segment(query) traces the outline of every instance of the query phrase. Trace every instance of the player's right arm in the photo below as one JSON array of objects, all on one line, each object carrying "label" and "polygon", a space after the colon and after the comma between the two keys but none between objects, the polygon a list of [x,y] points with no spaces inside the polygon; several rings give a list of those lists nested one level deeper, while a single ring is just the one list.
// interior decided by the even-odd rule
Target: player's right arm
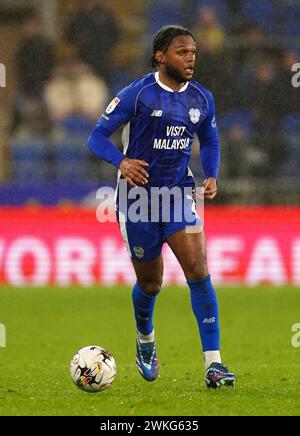
[{"label": "player's right arm", "polygon": [[115,99],[110,103],[98,121],[96,127],[88,139],[88,146],[90,150],[100,158],[116,166],[120,169],[122,175],[132,187],[138,184],[146,185],[149,176],[145,168],[149,164],[143,160],[131,159],[125,156],[109,139],[113,132],[117,130],[122,125],[127,123],[135,116],[136,90],[134,87],[127,87],[119,93]]}]

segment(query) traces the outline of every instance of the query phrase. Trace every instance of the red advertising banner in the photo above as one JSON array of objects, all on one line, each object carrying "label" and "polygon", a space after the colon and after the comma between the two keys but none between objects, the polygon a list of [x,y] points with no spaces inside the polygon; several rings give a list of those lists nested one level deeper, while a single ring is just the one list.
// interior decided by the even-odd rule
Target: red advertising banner
[{"label": "red advertising banner", "polygon": [[[63,286],[73,284],[89,286],[99,283],[106,285],[112,285],[118,283],[132,283],[135,279],[134,272],[117,224],[113,222],[98,223],[95,211],[71,208],[44,209],[40,208],[2,208],[0,212],[0,282],[16,286],[31,285],[46,285],[52,283]],[[205,209],[205,227],[207,242],[209,268],[215,284],[241,284],[253,285],[265,283],[277,285],[290,284],[300,285],[300,208],[253,207],[211,207]],[[164,283],[185,283],[184,277],[173,254],[165,243],[164,250],[165,268]]]}]

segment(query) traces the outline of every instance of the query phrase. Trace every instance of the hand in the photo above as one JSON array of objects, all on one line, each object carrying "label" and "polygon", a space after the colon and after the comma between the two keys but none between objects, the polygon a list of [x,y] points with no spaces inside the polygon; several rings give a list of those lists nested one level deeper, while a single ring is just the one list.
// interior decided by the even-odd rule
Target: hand
[{"label": "hand", "polygon": [[204,199],[209,200],[211,200],[215,198],[216,197],[218,188],[217,187],[217,183],[216,179],[211,177],[212,178],[205,179],[203,183],[204,191]]},{"label": "hand", "polygon": [[139,160],[135,159],[126,158],[121,161],[119,168],[122,175],[132,187],[137,187],[139,183],[139,185],[145,185],[148,183],[149,173],[143,168],[149,166],[149,164],[143,160]]}]

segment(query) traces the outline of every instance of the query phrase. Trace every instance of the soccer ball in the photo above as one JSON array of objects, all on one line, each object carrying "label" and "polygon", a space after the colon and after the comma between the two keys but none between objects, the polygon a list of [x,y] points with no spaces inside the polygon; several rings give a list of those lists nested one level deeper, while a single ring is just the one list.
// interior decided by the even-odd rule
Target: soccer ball
[{"label": "soccer ball", "polygon": [[79,350],[72,359],[70,366],[70,371],[71,377],[76,386],[85,391],[93,393],[101,391],[105,389],[111,385],[116,375],[116,363],[114,357],[105,349],[99,346],[88,346]]}]

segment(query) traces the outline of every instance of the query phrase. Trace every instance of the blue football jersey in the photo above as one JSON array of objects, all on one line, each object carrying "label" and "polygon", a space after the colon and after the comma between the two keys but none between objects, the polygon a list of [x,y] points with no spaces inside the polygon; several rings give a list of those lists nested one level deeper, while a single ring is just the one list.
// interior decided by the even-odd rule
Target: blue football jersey
[{"label": "blue football jersey", "polygon": [[[149,174],[149,186],[168,187],[189,185],[193,179],[188,166],[195,132],[198,135],[202,152],[203,147],[202,164],[206,158],[205,167],[205,177],[217,177],[217,171],[219,163],[219,145],[215,115],[215,107],[213,97],[210,92],[195,81],[189,81],[177,92],[163,84],[159,79],[159,72],[148,74],[124,88],[108,106],[96,125],[108,137],[125,123],[122,140],[124,148],[123,152],[127,157],[146,161],[149,165],[146,169]],[[208,150],[210,158],[209,160],[205,154]],[[213,159],[210,151],[214,150]]]}]

